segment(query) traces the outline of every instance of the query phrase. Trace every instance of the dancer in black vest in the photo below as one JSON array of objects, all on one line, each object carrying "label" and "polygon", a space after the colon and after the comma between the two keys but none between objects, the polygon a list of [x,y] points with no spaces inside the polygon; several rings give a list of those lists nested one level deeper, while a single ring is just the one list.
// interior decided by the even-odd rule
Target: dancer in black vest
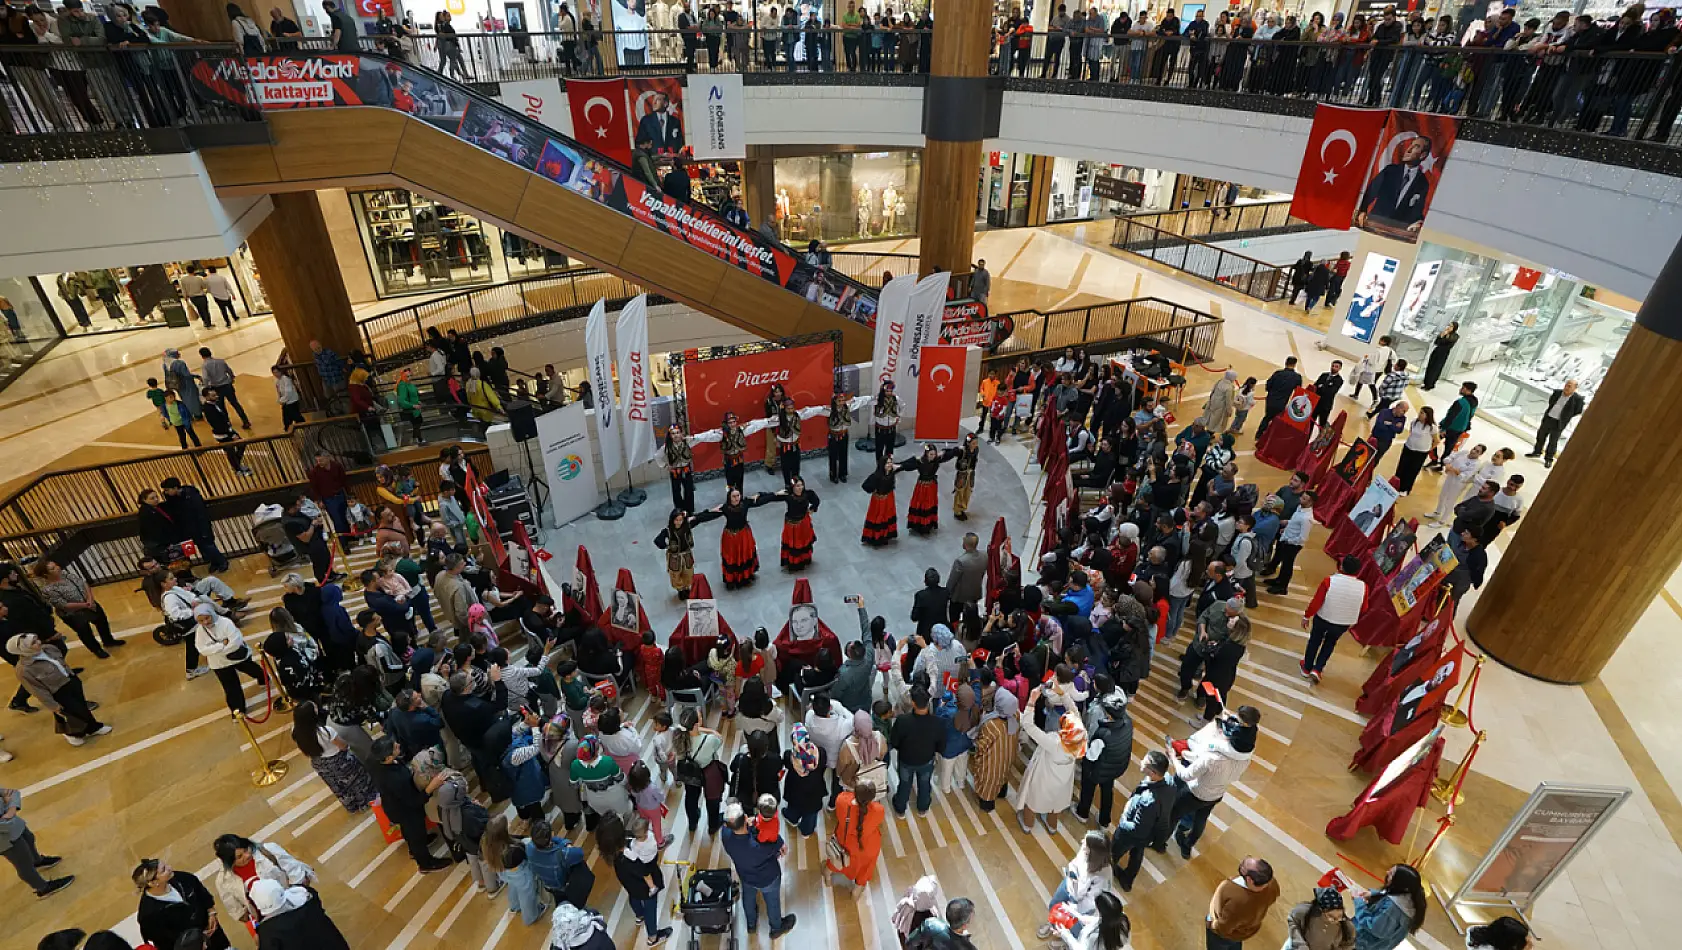
[{"label": "dancer in black vest", "polygon": [[680,599],[687,600],[692,585],[694,564],[693,551],[694,544],[692,530],[694,524],[719,517],[718,513],[710,513],[692,518],[683,509],[674,509],[669,516],[667,525],[654,539],[655,546],[665,550],[669,582]]},{"label": "dancer in black vest", "polygon": [[874,430],[875,452],[878,463],[890,458],[897,441],[897,426],[899,418],[899,403],[894,393],[895,385],[891,380],[883,382],[876,396],[872,419]]},{"label": "dancer in black vest", "polygon": [[974,488],[979,456],[979,442],[976,433],[970,433],[965,438],[961,447],[957,450],[955,467],[953,513],[955,519],[961,521],[967,520],[967,511]]},{"label": "dancer in black vest", "polygon": [[743,489],[745,469],[745,454],[747,450],[747,437],[741,426],[735,413],[726,413],[723,422],[720,448],[723,456],[725,478],[728,488]]},{"label": "dancer in black vest", "polygon": [[664,446],[664,461],[668,471],[671,487],[673,507],[689,514],[694,513],[694,484],[692,451],[682,427],[674,424],[668,428]]},{"label": "dancer in black vest", "polygon": [[795,476],[788,489],[770,494],[761,494],[761,499],[768,501],[773,499],[785,502],[786,506],[781,542],[780,564],[788,570],[800,570],[811,564],[815,535],[809,513],[818,509],[820,501],[816,493],[807,489],[802,478]]},{"label": "dancer in black vest", "polygon": [[[764,418],[776,420],[787,397],[784,387],[780,383],[772,385],[764,401]],[[777,455],[778,447],[775,426],[766,431],[766,447],[765,466],[767,472],[775,472],[777,468]]]},{"label": "dancer in black vest", "polygon": [[828,414],[828,443],[829,479],[832,483],[839,482],[845,483],[848,477],[847,454],[851,424],[853,420],[848,396],[842,392],[836,392],[832,398]]},{"label": "dancer in black vest", "polygon": [[927,445],[921,455],[910,457],[898,463],[899,469],[915,469],[918,476],[911,498],[907,518],[908,529],[921,537],[938,529],[938,472],[941,465],[959,455],[958,449],[941,450],[932,445]]},{"label": "dancer in black vest", "polygon": [[785,397],[777,415],[777,422],[775,428],[775,437],[778,445],[781,470],[786,488],[790,487],[795,479],[800,478],[801,446],[801,415],[796,409],[792,399]]}]

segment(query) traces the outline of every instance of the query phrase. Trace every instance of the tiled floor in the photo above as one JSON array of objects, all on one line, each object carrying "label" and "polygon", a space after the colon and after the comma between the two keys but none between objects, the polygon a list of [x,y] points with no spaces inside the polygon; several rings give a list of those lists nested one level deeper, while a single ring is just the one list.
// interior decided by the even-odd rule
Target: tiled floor
[{"label": "tiled floor", "polygon": [[[50,902],[35,904],[9,875],[0,880],[20,947],[58,926],[133,930],[127,872],[140,857],[157,856],[193,871],[208,862],[210,838],[227,830],[277,841],[319,869],[325,905],[357,948],[542,947],[547,928],[527,929],[471,890],[460,871],[421,878],[401,849],[385,845],[366,818],[343,813],[286,738],[284,715],[257,728],[268,755],[290,754],[291,775],[272,789],[250,787],[251,752],[224,713],[213,681],[182,682],[179,653],[148,642],[152,613],[126,584],[98,592],[131,645],[107,662],[86,657],[88,690],[117,731],[78,750],[64,746],[41,718],[0,713],[16,761],[0,767],[0,783],[27,791],[27,816],[45,848],[64,855],[79,883]],[[1467,802],[1425,873],[1452,889],[1538,780],[1630,786],[1635,798],[1535,908],[1548,945],[1597,950],[1670,946],[1663,934],[1682,931],[1682,855],[1675,836],[1682,814],[1670,785],[1682,778],[1682,732],[1668,706],[1682,611],[1669,599],[1656,602],[1601,680],[1587,689],[1541,685],[1490,665],[1476,703],[1476,725],[1490,734],[1467,785]],[[1208,891],[1247,854],[1265,855],[1278,869],[1286,893],[1253,945],[1276,946],[1284,941],[1283,914],[1330,863],[1380,868],[1409,854],[1366,834],[1339,846],[1322,829],[1361,790],[1366,778],[1343,770],[1361,724],[1351,705],[1375,659],[1344,641],[1322,686],[1311,690],[1295,673],[1300,611],[1330,562],[1317,550],[1327,534],[1317,527],[1290,595],[1263,599],[1238,693],[1265,711],[1261,757],[1215,813],[1216,822],[1191,861],[1153,854],[1128,904],[1140,950],[1196,948]],[[937,873],[948,892],[978,901],[978,943],[991,950],[1031,947],[1059,868],[1074,853],[1081,829],[1066,820],[1057,834],[1023,835],[1004,811],[987,817],[965,795],[941,795],[929,815],[890,822],[877,883],[857,897],[822,886],[820,838],[791,842],[784,902],[802,917],[791,939],[874,950],[895,945],[888,918],[897,895],[922,873]],[[1279,319],[1206,283],[1186,284],[1060,231],[984,233],[977,246],[995,274],[994,309],[1047,308],[1147,293],[1222,312],[1228,321],[1218,363],[1258,377],[1294,352],[1310,377],[1323,368],[1315,330]],[[16,386],[0,397],[0,440],[15,468],[85,441],[155,443],[161,435],[137,391],[156,354],[124,356],[91,346],[38,387]],[[884,553],[858,546],[860,455],[850,485],[829,485],[812,465],[813,486],[830,502],[819,511],[817,563],[811,574],[826,621],[845,639],[853,632],[838,598],[859,588],[898,633],[922,566],[945,567],[961,535],[948,514],[933,540],[905,538]],[[552,531],[545,545],[568,563],[577,544],[588,543],[604,585],[623,567],[632,570],[662,641],[679,616],[650,540],[664,496],[654,485],[652,501],[615,526],[586,522]],[[1013,439],[986,457],[971,525],[985,531],[1002,514],[1021,548],[1037,470],[1026,465],[1028,445]],[[756,517],[765,569],[755,588],[719,594],[721,609],[739,632],[784,621],[790,580],[775,567],[776,517]],[[1163,733],[1185,734],[1188,710],[1172,700],[1175,648],[1164,652],[1135,705],[1139,756]],[[271,323],[211,338],[246,378],[265,371],[275,346]],[[609,866],[591,849],[598,880],[594,896],[621,947],[637,939]],[[229,578],[255,600],[248,634],[267,633],[261,614],[279,601],[275,580],[244,563]],[[674,854],[718,866],[720,848],[688,828],[673,797]],[[1436,950],[1461,943],[1435,906],[1414,945]],[[1244,454],[1240,474],[1270,491],[1284,476]],[[1189,421],[1216,377],[1194,375],[1178,414]],[[1417,515],[1436,498],[1436,477],[1427,475],[1401,511]],[[702,528],[698,568],[718,581],[711,529]],[[645,739],[651,707],[638,695],[627,706]],[[1452,732],[1448,758],[1458,760],[1470,737]],[[269,403],[259,378],[247,403]],[[717,483],[701,484],[703,505],[717,494]],[[763,933],[747,940],[757,950],[770,946]],[[1359,406],[1339,400],[1359,423]]]}]

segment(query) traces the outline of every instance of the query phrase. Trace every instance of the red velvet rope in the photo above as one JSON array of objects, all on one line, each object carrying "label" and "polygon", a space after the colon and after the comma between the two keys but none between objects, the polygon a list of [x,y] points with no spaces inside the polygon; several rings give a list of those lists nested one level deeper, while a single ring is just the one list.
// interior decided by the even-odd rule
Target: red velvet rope
[{"label": "red velvet rope", "polygon": [[269,720],[274,710],[272,688],[274,674],[266,664],[259,664],[264,671],[265,713],[260,717],[246,716],[246,721],[250,723],[263,724]]},{"label": "red velvet rope", "polygon": [[[1420,854],[1420,860],[1431,853],[1437,842],[1453,823],[1452,814],[1438,818],[1438,828],[1424,850]],[[1417,870],[1419,863],[1411,865]],[[1449,811],[1452,813],[1452,804]]]},{"label": "red velvet rope", "polygon": [[1454,809],[1454,799],[1457,798],[1466,780],[1470,773],[1471,765],[1481,745],[1480,741],[1475,739],[1462,768],[1461,774],[1453,789],[1453,795],[1448,806],[1448,811],[1451,816]]},{"label": "red velvet rope", "polygon": [[1481,664],[1473,670],[1471,682],[1467,690],[1467,707],[1466,712],[1468,727],[1475,736],[1478,732],[1473,719],[1473,709],[1475,705],[1476,688],[1481,674]]}]

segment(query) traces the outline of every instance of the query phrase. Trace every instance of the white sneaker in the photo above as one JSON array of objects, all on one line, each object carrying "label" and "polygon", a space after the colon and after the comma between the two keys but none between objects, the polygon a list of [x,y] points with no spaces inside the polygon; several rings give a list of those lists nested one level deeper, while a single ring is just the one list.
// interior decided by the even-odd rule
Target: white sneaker
[{"label": "white sneaker", "polygon": [[78,737],[66,735],[64,738],[70,745],[78,747],[85,744],[85,739]]},{"label": "white sneaker", "polygon": [[210,672],[208,666],[202,665],[194,669],[186,672],[186,679],[191,680],[195,679]]},{"label": "white sneaker", "polygon": [[14,757],[13,754],[3,749],[0,749],[0,763],[4,763],[12,761]]},{"label": "white sneaker", "polygon": [[100,726],[102,727],[90,735],[95,736],[104,736],[110,734],[112,731],[112,727],[108,724]]}]

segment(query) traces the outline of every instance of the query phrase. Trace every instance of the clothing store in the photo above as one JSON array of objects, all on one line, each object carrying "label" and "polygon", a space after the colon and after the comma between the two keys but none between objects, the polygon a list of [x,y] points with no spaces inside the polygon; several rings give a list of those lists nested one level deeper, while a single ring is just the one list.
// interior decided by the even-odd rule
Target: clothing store
[{"label": "clothing store", "polygon": [[830,244],[916,235],[917,231],[917,205],[920,181],[921,152],[917,150],[830,152],[820,155],[777,158],[774,163],[774,213],[779,235],[786,242],[800,246],[813,238]]},{"label": "clothing store", "polygon": [[1533,434],[1552,393],[1572,378],[1586,400],[1591,400],[1629,331],[1640,303],[1557,270],[1424,240],[1420,245],[1408,282],[1398,287],[1402,297],[1391,332],[1397,354],[1425,371],[1434,348],[1451,322],[1457,323],[1457,339],[1447,347],[1437,391],[1468,380],[1479,383],[1479,416],[1525,437]]},{"label": "clothing store", "polygon": [[0,280],[0,293],[13,303],[20,324],[9,335],[37,340],[185,324],[203,319],[193,302],[184,299],[178,281],[191,272],[207,281],[203,297],[213,320],[222,320],[222,306],[215,301],[228,300],[239,319],[272,312],[248,247],[242,244],[228,257],[85,270]]},{"label": "clothing store", "polygon": [[404,189],[375,189],[349,192],[349,201],[378,298],[477,286],[546,274],[566,268],[570,260],[560,253],[494,227],[466,213]]}]

